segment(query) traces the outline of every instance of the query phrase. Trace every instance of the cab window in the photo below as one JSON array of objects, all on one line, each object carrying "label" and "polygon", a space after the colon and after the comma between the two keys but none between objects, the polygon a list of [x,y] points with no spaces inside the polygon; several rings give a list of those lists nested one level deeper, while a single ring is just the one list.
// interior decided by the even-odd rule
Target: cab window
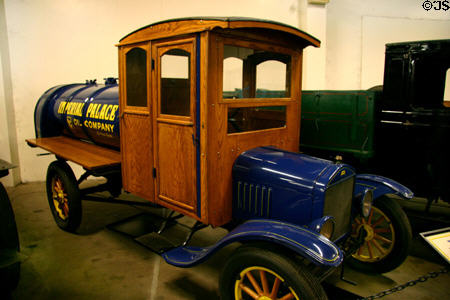
[{"label": "cab window", "polygon": [[228,126],[227,133],[235,133],[268,129],[275,128],[282,128],[286,126],[286,106],[272,106],[268,107],[260,106],[255,107],[233,107],[228,108]]},{"label": "cab window", "polygon": [[161,114],[184,116],[190,116],[190,53],[181,49],[172,49],[165,53],[161,58]]},{"label": "cab window", "polygon": [[[286,125],[286,106],[277,104],[270,105],[270,101],[289,100],[291,93],[290,89],[291,67],[291,56],[286,54],[263,50],[225,44],[223,47],[223,72],[222,95],[224,100],[228,103],[233,102],[239,106],[228,107],[228,124],[227,131],[229,134],[242,132],[255,131],[276,128],[284,128]],[[265,102],[258,105],[254,104],[250,106],[244,102],[257,100],[256,103]],[[242,107],[238,104],[243,101]]]},{"label": "cab window", "polygon": [[254,98],[286,98],[290,97],[290,74],[291,60],[289,55],[231,45],[224,45],[223,53],[223,99]]},{"label": "cab window", "polygon": [[126,53],[126,102],[127,106],[131,106],[146,107],[147,105],[147,55],[146,51],[141,48],[134,48]]}]

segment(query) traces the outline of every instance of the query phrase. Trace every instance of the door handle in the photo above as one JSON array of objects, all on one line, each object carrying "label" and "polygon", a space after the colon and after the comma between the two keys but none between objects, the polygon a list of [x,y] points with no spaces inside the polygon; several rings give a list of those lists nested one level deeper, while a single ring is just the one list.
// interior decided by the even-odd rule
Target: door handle
[{"label": "door handle", "polygon": [[196,135],[192,134],[192,138],[193,144],[195,147],[199,146],[199,139],[194,136]]}]

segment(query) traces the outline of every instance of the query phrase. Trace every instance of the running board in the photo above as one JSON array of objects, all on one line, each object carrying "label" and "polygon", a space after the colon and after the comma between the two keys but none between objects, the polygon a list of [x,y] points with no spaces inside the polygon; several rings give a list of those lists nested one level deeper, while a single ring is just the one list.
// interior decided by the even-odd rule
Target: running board
[{"label": "running board", "polygon": [[179,223],[177,220],[183,217],[183,215],[175,215],[172,213],[167,217],[162,217],[155,214],[147,213],[142,213],[107,226],[109,229],[128,236],[141,245],[158,254],[162,254],[173,249],[186,246],[190,241],[195,232],[208,226],[197,221],[193,226],[189,226]]}]

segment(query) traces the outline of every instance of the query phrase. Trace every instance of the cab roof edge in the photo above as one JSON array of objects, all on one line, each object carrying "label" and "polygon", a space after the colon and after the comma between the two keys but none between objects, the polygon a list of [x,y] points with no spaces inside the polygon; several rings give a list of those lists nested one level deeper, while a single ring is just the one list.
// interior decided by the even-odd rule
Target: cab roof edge
[{"label": "cab roof edge", "polygon": [[242,22],[256,22],[275,25],[283,27],[289,30],[283,30],[287,33],[290,33],[301,37],[305,40],[311,45],[316,47],[320,47],[320,40],[296,27],[279,22],[275,21],[255,18],[243,17],[189,17],[187,18],[177,18],[160,21],[150,24],[133,31],[125,36],[119,40],[119,45],[127,38],[138,32],[150,27],[156,26],[161,24],[173,22],[190,21],[217,21],[226,23],[225,28],[233,28],[233,23]]}]

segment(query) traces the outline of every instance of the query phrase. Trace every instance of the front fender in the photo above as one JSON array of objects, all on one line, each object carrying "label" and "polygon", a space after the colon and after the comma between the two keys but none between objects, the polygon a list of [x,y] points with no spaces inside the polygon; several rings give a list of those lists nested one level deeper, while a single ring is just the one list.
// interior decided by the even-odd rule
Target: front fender
[{"label": "front fender", "polygon": [[238,226],[218,242],[212,246],[204,248],[186,246],[175,248],[163,254],[163,258],[170,264],[180,267],[189,267],[197,264],[203,261],[218,250],[231,243],[235,242],[258,241],[265,241],[281,245],[294,251],[300,255],[309,259],[316,264],[325,266],[334,267],[338,266],[343,260],[343,255],[340,249],[332,242],[326,238],[306,228],[283,222],[264,219],[250,220]]},{"label": "front fender", "polygon": [[356,175],[354,192],[353,194],[354,198],[360,197],[364,192],[368,188],[373,190],[374,199],[386,194],[393,194],[398,195],[406,199],[411,199],[414,195],[412,191],[406,187],[399,183],[391,179],[376,175],[368,174],[360,174]]}]

